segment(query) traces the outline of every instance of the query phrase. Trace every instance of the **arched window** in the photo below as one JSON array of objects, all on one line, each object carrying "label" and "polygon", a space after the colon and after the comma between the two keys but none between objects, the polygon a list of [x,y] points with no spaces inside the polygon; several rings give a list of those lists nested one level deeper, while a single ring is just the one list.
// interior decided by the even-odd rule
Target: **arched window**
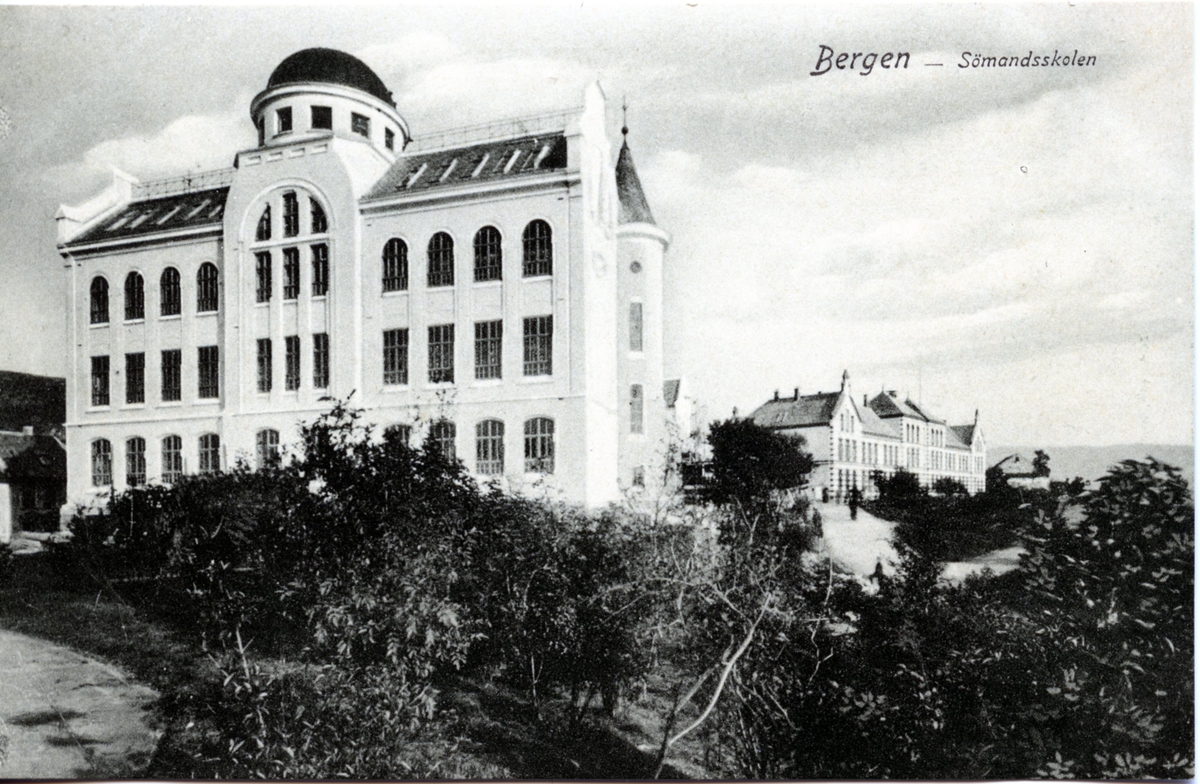
[{"label": "arched window", "polygon": [[428,246],[428,287],[449,286],[454,284],[454,269],[453,240],[446,232],[439,232],[432,237]]},{"label": "arched window", "polygon": [[90,288],[90,323],[95,324],[109,323],[109,288],[106,278],[98,276],[92,280]]},{"label": "arched window", "polygon": [[554,420],[543,417],[526,420],[524,427],[525,472],[542,473],[550,474],[554,472]]},{"label": "arched window", "polygon": [[124,315],[126,321],[144,319],[144,284],[143,277],[138,272],[131,272],[126,276],[124,287],[125,302]]},{"label": "arched window", "polygon": [[179,480],[183,473],[182,440],[178,435],[170,435],[163,438],[162,443],[162,482],[167,483],[172,483]]},{"label": "arched window", "polygon": [[220,450],[220,440],[219,435],[210,433],[199,437],[199,473],[206,474],[219,472],[221,467]]},{"label": "arched window", "polygon": [[180,315],[181,311],[181,295],[180,276],[178,270],[173,267],[167,267],[160,277],[160,312],[162,316]]},{"label": "arched window", "polygon": [[477,424],[476,431],[476,445],[477,473],[485,475],[498,475],[504,473],[504,422],[497,420],[485,420]]},{"label": "arched window", "polygon": [[427,441],[427,449],[431,448],[451,462],[456,459],[456,427],[454,423],[446,420],[438,420],[431,425]]},{"label": "arched window", "polygon": [[209,312],[216,311],[219,305],[218,284],[218,270],[214,264],[207,262],[200,266],[197,276],[197,312]]},{"label": "arched window", "polygon": [[134,437],[126,440],[126,482],[128,486],[133,487],[144,485],[147,478],[146,474],[145,441],[142,437]]},{"label": "arched window", "polygon": [[269,204],[264,207],[264,210],[258,222],[256,230],[256,241],[265,241],[271,239],[271,209]]},{"label": "arched window", "polygon": [[502,252],[500,232],[493,226],[485,226],[478,231],[474,238],[474,280],[478,282],[485,281],[500,280],[502,276]]},{"label": "arched window", "polygon": [[265,429],[257,432],[256,437],[256,445],[257,467],[263,468],[277,464],[279,460],[279,432],[272,429]]},{"label": "arched window", "polygon": [[407,246],[401,239],[392,238],[385,245],[383,252],[383,266],[382,289],[385,292],[406,290],[408,285],[408,269]]},{"label": "arched window", "polygon": [[311,233],[316,234],[326,233],[328,230],[328,223],[326,215],[320,204],[314,199],[310,199]]},{"label": "arched window", "polygon": [[298,198],[295,192],[290,191],[283,194],[283,237],[293,237],[298,235],[300,222]]},{"label": "arched window", "polygon": [[105,439],[99,439],[92,442],[91,452],[92,456],[92,485],[98,487],[112,486],[112,450],[110,442]]},{"label": "arched window", "polygon": [[523,277],[551,275],[553,270],[553,256],[551,230],[549,224],[542,220],[534,220],[527,225],[523,234]]}]

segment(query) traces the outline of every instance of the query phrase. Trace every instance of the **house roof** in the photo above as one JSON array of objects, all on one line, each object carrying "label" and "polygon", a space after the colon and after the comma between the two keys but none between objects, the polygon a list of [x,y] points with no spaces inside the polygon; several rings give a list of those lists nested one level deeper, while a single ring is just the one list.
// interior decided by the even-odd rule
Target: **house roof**
[{"label": "house roof", "polygon": [[41,435],[27,435],[8,433],[0,433],[0,475],[7,479],[24,478],[63,480],[66,475],[65,451],[61,444],[51,436]]},{"label": "house roof", "polygon": [[945,420],[934,417],[908,398],[901,400],[895,391],[880,392],[876,397],[870,400],[868,405],[879,417],[886,419],[903,416],[911,417],[938,424],[945,424]]},{"label": "house roof", "polygon": [[0,431],[20,432],[26,427],[33,427],[36,433],[61,434],[65,421],[65,379],[8,371],[0,371]]},{"label": "house roof", "polygon": [[751,418],[758,426],[775,429],[816,426],[829,424],[841,392],[830,392],[768,401],[751,414]]},{"label": "house roof", "polygon": [[619,203],[618,224],[634,223],[645,223],[656,225],[639,179],[628,144],[623,143],[619,153],[616,169],[616,180]]},{"label": "house roof", "polygon": [[71,241],[68,245],[76,245],[211,225],[218,225],[222,222],[228,187],[216,188],[132,202],[114,215],[93,226]]},{"label": "house roof", "polygon": [[680,385],[680,379],[670,379],[664,381],[663,388],[663,395],[666,407],[674,407],[679,397]]},{"label": "house roof", "polygon": [[974,440],[975,424],[968,424],[966,425],[955,425],[947,427],[947,444],[951,446],[960,446],[965,449],[970,449]]},{"label": "house roof", "polygon": [[401,156],[372,188],[363,200],[386,198],[395,195],[460,184],[511,179],[547,171],[566,169],[567,163],[567,142],[562,132],[476,144],[462,147]]},{"label": "house roof", "polygon": [[274,70],[268,80],[267,89],[286,84],[309,82],[330,83],[354,88],[367,93],[394,107],[395,103],[390,92],[377,74],[368,66],[356,57],[341,51],[327,48],[309,48],[294,53],[283,60]]},{"label": "house roof", "polygon": [[900,426],[898,422],[882,420],[868,405],[858,409],[862,423],[862,430],[864,434],[900,439],[901,435]]}]

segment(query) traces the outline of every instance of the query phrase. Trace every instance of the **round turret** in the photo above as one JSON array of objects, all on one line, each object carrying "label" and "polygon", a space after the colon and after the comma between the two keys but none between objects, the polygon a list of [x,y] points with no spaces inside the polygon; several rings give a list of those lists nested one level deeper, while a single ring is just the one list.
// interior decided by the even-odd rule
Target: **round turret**
[{"label": "round turret", "polygon": [[368,143],[390,159],[412,139],[407,124],[397,111],[391,93],[376,73],[362,61],[348,53],[326,48],[311,48],[294,53],[283,60],[270,75],[266,88],[255,97],[251,106],[251,116],[258,130],[260,147],[281,145],[316,136],[331,136]]}]

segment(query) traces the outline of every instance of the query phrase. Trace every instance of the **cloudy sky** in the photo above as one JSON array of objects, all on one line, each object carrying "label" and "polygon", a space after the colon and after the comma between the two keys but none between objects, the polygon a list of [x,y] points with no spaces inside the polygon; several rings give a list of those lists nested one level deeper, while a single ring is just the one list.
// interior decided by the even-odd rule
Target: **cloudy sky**
[{"label": "cloudy sky", "polygon": [[[977,407],[991,444],[1065,445],[1140,442],[1189,443],[1193,440],[1193,19],[1191,5],[736,6],[688,4],[322,8],[0,8],[0,271],[0,368],[59,375],[65,374],[64,275],[55,247],[53,216],[60,203],[79,204],[107,184],[111,165],[146,179],[230,165],[234,151],[254,144],[248,104],[281,59],[301,48],[324,45],[354,53],[380,74],[417,137],[436,130],[576,105],[587,82],[598,78],[612,101],[614,130],[622,95],[629,99],[630,142],[656,219],[675,238],[667,259],[668,373],[685,375],[711,419],[754,408],[774,392],[833,390],[847,368],[857,393],[899,388],[953,422],[968,421]],[[822,44],[839,53],[910,52],[908,69],[836,70],[813,77]],[[1096,56],[1092,67],[960,68],[963,52],[998,57],[1053,54]]]}]

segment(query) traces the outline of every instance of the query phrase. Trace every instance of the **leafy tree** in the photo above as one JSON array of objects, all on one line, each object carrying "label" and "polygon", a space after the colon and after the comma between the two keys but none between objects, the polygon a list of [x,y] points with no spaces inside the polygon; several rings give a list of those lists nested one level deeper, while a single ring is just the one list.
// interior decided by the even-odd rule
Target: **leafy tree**
[{"label": "leafy tree", "polygon": [[926,496],[925,491],[916,475],[902,468],[898,468],[890,477],[879,473],[875,479],[879,492],[881,503],[894,506],[903,507],[911,506]]},{"label": "leafy tree", "polygon": [[804,451],[805,442],[802,438],[782,435],[762,427],[748,419],[730,419],[711,424],[708,438],[712,451],[711,468],[712,480],[708,489],[708,499],[718,504],[736,503],[747,509],[759,507],[769,502],[775,491],[801,488],[806,485],[813,463],[811,455]]},{"label": "leafy tree", "polygon": [[1039,449],[1035,451],[1035,455],[1032,464],[1032,471],[1035,476],[1040,477],[1050,476],[1050,470],[1049,466],[1050,458],[1044,451]]},{"label": "leafy tree", "polygon": [[964,497],[968,495],[967,489],[961,481],[948,477],[940,477],[934,482],[933,487],[934,492],[943,497]]}]

